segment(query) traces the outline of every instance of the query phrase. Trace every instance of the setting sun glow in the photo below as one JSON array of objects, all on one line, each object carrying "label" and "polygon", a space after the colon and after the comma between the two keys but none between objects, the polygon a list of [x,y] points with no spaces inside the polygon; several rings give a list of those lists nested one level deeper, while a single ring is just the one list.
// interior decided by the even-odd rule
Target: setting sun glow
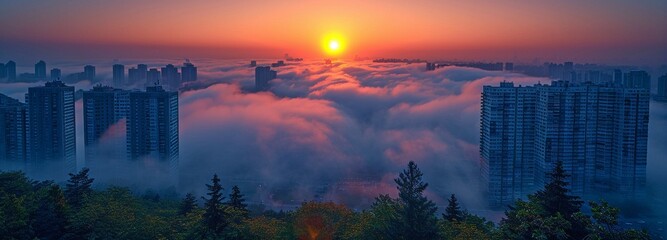
[{"label": "setting sun glow", "polygon": [[340,35],[336,34],[330,34],[324,38],[322,43],[324,50],[325,51],[327,55],[338,55],[342,53],[344,46],[343,38]]}]

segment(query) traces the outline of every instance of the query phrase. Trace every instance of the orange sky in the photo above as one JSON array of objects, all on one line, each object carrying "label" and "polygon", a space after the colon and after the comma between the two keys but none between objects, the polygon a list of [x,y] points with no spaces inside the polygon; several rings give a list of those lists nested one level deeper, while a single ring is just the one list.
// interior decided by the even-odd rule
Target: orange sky
[{"label": "orange sky", "polygon": [[[8,53],[17,48],[44,48],[46,52],[53,52],[49,45],[65,45],[70,47],[72,55],[77,52],[76,45],[93,45],[98,50],[112,46],[164,46],[197,49],[196,53],[214,52],[224,56],[227,49],[232,56],[235,49],[245,49],[248,55],[274,55],[285,52],[304,57],[323,57],[320,41],[325,35],[334,32],[344,36],[346,44],[345,58],[356,55],[378,57],[468,58],[526,58],[575,55],[585,53],[601,59],[614,58],[665,61],[667,47],[667,1],[654,0],[636,1],[604,0],[576,1],[499,1],[485,0],[463,1],[400,1],[396,0],[376,1],[297,1],[293,0],[277,1],[209,1],[205,0],[185,1],[132,1],[126,0],[104,1],[73,0],[69,1],[17,1],[3,4],[0,14],[0,40]],[[60,46],[60,54],[66,54]]]}]

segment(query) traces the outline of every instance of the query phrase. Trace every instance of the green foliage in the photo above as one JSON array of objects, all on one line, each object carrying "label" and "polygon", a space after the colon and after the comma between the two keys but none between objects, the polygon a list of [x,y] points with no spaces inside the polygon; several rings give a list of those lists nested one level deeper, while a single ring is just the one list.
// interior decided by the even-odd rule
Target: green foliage
[{"label": "green foliage", "polygon": [[187,193],[185,197],[182,201],[179,208],[179,214],[182,215],[186,215],[191,212],[198,207],[197,206],[197,205],[195,196],[191,193]]},{"label": "green foliage", "polygon": [[323,203],[313,202],[305,202],[293,213],[292,218],[293,224],[292,226],[297,239],[346,239],[346,232],[350,231],[354,217],[354,213],[348,208],[343,205],[337,204],[330,202]]},{"label": "green foliage", "polygon": [[[556,169],[551,181],[541,193],[530,196],[527,201],[519,201],[509,209],[498,227],[485,219],[466,212],[453,195],[442,219],[436,219],[434,204],[422,195],[428,185],[422,181],[422,174],[412,162],[396,179],[400,196],[394,199],[387,195],[379,195],[370,208],[360,212],[355,212],[343,205],[333,203],[305,202],[293,212],[277,212],[256,207],[254,216],[250,217],[240,190],[233,186],[229,201],[223,203],[223,189],[218,176],[214,176],[208,190],[205,207],[198,208],[193,194],[189,194],[180,202],[167,199],[155,200],[155,194],[143,194],[150,197],[133,195],[127,188],[111,187],[105,190],[94,190],[90,188],[92,181],[87,175],[87,171],[72,174],[65,191],[51,181],[33,181],[20,172],[0,172],[0,239],[236,239],[240,240],[273,239],[471,239],[479,240],[496,239],[651,239],[645,230],[623,229],[618,226],[619,209],[604,202],[590,202],[591,216],[582,213],[577,199],[568,195],[567,185],[559,182],[566,176],[564,172]],[[545,202],[557,203],[556,198],[566,202],[547,208]],[[574,229],[584,229],[580,233]]]},{"label": "green foliage", "polygon": [[233,185],[231,194],[229,196],[229,201],[225,204],[228,206],[235,209],[237,211],[241,212],[244,217],[248,217],[249,212],[245,203],[244,195],[243,194],[242,195],[238,186],[234,186]]},{"label": "green foliage", "polygon": [[59,239],[66,234],[66,228],[68,223],[67,212],[68,211],[63,192],[58,185],[52,185],[45,189],[46,195],[38,200],[38,208],[32,213],[31,217],[32,221],[31,225],[36,237],[42,239]]},{"label": "green foliage", "polygon": [[518,200],[516,205],[506,212],[506,218],[501,220],[498,235],[498,239],[568,239],[567,230],[571,228],[570,224],[560,213],[550,216],[544,217],[544,211],[541,205],[533,201],[524,201]]},{"label": "green foliage", "polygon": [[65,197],[70,205],[74,207],[80,207],[85,197],[87,197],[92,191],[91,186],[94,180],[93,178],[89,178],[88,174],[89,170],[88,168],[84,168],[76,174],[69,173],[70,178],[66,184],[65,193]]},{"label": "green foliage", "polygon": [[398,229],[393,228],[394,223],[399,222],[399,211],[403,206],[396,200],[387,195],[380,195],[375,200],[370,209],[369,226],[366,232],[366,239],[393,239],[392,236],[397,236]]},{"label": "green foliage", "polygon": [[220,178],[215,174],[212,179],[212,185],[206,184],[209,192],[206,194],[210,197],[208,199],[204,198],[205,202],[205,212],[202,220],[205,228],[202,235],[207,238],[217,238],[221,236],[224,230],[227,226],[229,224],[222,201],[224,200],[222,193],[223,188],[220,182]]},{"label": "green foliage", "polygon": [[403,172],[399,174],[399,178],[394,180],[399,191],[399,202],[401,207],[397,209],[398,219],[394,223],[392,227],[396,230],[396,239],[435,239],[437,235],[436,223],[437,219],[435,215],[437,208],[434,203],[426,198],[423,193],[429,184],[422,181],[423,174],[419,169],[415,163],[411,161]]},{"label": "green foliage", "polygon": [[25,206],[25,202],[26,196],[16,196],[0,192],[0,236],[6,239],[29,239],[32,234],[29,225],[29,213]]},{"label": "green foliage", "polygon": [[646,231],[638,231],[633,229],[627,230],[622,230],[617,226],[618,222],[618,216],[620,212],[620,209],[611,206],[605,201],[601,201],[600,203],[592,202],[588,202],[591,207],[592,217],[595,221],[591,224],[589,229],[591,233],[588,237],[590,239],[602,240],[603,239],[650,239],[650,237]]},{"label": "green foliage", "polygon": [[459,221],[459,222],[463,220],[463,213],[460,209],[460,207],[457,200],[455,196],[455,194],[452,194],[450,198],[448,200],[448,205],[443,214],[443,218],[451,222],[455,221]]}]

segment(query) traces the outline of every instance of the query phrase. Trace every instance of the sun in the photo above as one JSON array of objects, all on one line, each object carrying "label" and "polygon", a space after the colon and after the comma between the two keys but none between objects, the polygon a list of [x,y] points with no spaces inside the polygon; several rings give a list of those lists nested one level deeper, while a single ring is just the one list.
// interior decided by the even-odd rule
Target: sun
[{"label": "sun", "polygon": [[324,51],[327,55],[332,56],[340,55],[343,51],[345,47],[345,45],[344,38],[339,34],[328,34],[323,38],[322,42],[322,46]]},{"label": "sun", "polygon": [[329,50],[332,51],[337,51],[340,47],[340,43],[336,40],[331,40],[329,43]]}]

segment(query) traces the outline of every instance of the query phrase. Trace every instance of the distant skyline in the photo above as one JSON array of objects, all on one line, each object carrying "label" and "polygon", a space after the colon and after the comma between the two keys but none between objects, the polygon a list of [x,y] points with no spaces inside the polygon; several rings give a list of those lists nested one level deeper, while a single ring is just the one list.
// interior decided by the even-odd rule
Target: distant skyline
[{"label": "distant skyline", "polygon": [[14,58],[27,61],[42,58],[61,59],[84,58],[199,57],[228,58],[279,58],[285,53],[298,57],[313,58],[328,57],[319,44],[327,34],[341,35],[347,46],[340,58],[367,57],[401,57],[456,60],[494,60],[530,62],[571,60],[581,62],[660,65],[667,63],[667,11],[667,1],[653,0],[636,1],[604,0],[580,1],[463,1],[347,1],[206,1],[132,1],[128,0],[108,1],[12,1],[2,0],[0,11],[0,52],[3,58]]}]

